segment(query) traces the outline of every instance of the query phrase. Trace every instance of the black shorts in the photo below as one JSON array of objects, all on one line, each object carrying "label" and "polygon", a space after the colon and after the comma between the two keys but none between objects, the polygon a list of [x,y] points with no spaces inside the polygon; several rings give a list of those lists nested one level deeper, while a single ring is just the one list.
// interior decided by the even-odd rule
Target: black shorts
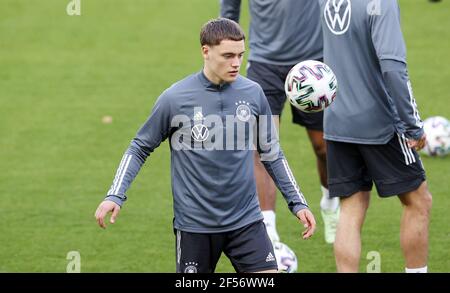
[{"label": "black shorts", "polygon": [[262,220],[248,225],[236,230],[227,232],[207,234],[205,233],[193,233],[176,230],[176,269],[177,273],[213,273],[215,269],[222,252],[229,258],[234,268],[238,273],[249,272],[255,272],[267,270],[277,270],[277,265],[272,244],[267,234],[265,226]]},{"label": "black shorts", "polygon": [[[293,65],[275,65],[252,61],[248,61],[247,78],[248,78],[258,83],[262,88],[268,100],[273,115],[279,115],[280,117],[285,104],[286,98],[284,87],[286,77]],[[306,113],[299,110],[290,104],[294,124],[295,123],[301,125],[308,129],[323,131],[323,111],[315,113]]]},{"label": "black shorts", "polygon": [[386,197],[400,194],[412,191],[417,189],[425,179],[425,172],[422,163],[418,154],[415,150],[408,148],[405,138],[395,134],[393,138],[386,144],[382,145],[369,145],[339,142],[327,140],[327,152],[328,186],[331,197],[347,197],[359,191],[370,191],[374,182],[377,190],[380,197]]}]

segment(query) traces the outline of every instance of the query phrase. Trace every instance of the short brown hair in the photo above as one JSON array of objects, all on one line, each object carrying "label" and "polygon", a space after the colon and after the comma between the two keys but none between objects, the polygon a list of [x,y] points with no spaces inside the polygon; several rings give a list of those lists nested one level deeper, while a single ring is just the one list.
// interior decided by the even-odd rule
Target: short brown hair
[{"label": "short brown hair", "polygon": [[220,44],[222,40],[227,40],[238,41],[245,40],[245,34],[239,24],[232,20],[224,18],[217,18],[209,21],[205,24],[203,26],[200,33],[200,42],[202,46],[204,45],[215,46]]}]

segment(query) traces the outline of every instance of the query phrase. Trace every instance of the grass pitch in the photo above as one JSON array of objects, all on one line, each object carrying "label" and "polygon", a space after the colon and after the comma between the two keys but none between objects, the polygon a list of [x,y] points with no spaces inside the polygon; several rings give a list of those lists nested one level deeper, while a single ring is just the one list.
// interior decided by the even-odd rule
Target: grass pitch
[{"label": "grass pitch", "polygon": [[[109,187],[123,152],[139,127],[145,120],[159,94],[174,82],[202,68],[198,36],[202,24],[219,13],[219,1],[197,0],[81,0],[81,16],[67,16],[66,9],[69,0],[45,0],[36,2],[24,0],[0,0],[0,164],[2,168],[0,175],[0,272],[65,272],[68,261],[66,257],[69,250],[81,253],[81,272],[173,272],[175,268],[174,236],[172,232],[172,199],[170,187],[169,152],[166,142],[151,155],[128,193],[129,199],[116,222],[105,230],[98,229],[93,216],[95,209]],[[422,118],[438,115],[450,118],[448,96],[450,32],[449,1],[433,4],[425,0],[401,0],[403,29],[408,49],[409,70]],[[292,169],[316,216],[319,228],[314,238],[308,241],[300,240],[301,227],[289,212],[281,195],[278,199],[277,224],[282,241],[289,245],[299,257],[299,272],[335,272],[332,246],[325,245],[319,207],[320,191],[313,153],[303,129],[290,123],[290,111],[285,111],[281,128],[281,142]],[[361,271],[366,271],[368,251],[380,252],[382,272],[401,272],[404,267],[399,243],[400,203],[396,198],[381,200],[374,194],[364,227]],[[429,271],[434,272],[450,272],[448,210],[450,206],[449,188],[450,158],[424,158],[430,188],[434,198],[431,223]],[[217,272],[233,272],[232,266],[224,256],[217,267]],[[243,1],[242,24],[248,32],[248,14],[247,1]],[[102,123],[103,116],[112,116],[112,123]]]}]

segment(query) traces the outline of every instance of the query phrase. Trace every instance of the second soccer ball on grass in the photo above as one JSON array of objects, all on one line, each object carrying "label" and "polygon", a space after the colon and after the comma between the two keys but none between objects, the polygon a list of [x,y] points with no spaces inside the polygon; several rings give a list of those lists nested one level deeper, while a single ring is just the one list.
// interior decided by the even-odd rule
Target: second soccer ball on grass
[{"label": "second soccer ball on grass", "polygon": [[294,273],[296,272],[298,267],[298,263],[297,258],[294,252],[285,244],[281,242],[274,242],[273,245],[275,256],[278,266],[278,272],[281,273]]},{"label": "second soccer ball on grass", "polygon": [[427,141],[425,146],[421,152],[429,156],[436,157],[434,156],[443,157],[450,153],[450,122],[446,118],[439,116],[428,117],[424,122],[424,130],[427,137]]}]

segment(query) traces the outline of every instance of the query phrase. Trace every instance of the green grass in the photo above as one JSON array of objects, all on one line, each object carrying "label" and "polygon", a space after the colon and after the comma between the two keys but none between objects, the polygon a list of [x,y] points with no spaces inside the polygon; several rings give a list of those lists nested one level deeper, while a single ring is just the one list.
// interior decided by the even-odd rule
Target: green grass
[{"label": "green grass", "polygon": [[[172,200],[170,187],[169,150],[166,142],[152,154],[128,193],[129,199],[116,223],[104,231],[97,227],[92,214],[108,189],[123,152],[138,128],[146,118],[157,96],[172,83],[202,67],[198,38],[199,29],[205,21],[218,15],[218,1],[202,0],[82,0],[82,16],[68,17],[65,11],[68,0],[44,0],[37,3],[25,0],[0,0],[0,164],[2,168],[0,175],[0,272],[65,272],[68,252],[74,250],[81,253],[81,271],[86,272],[173,272],[175,267],[174,237],[172,233]],[[448,1],[432,5],[424,0],[401,0],[403,28],[408,48],[409,70],[422,117],[437,115],[450,117],[448,101],[450,22]],[[300,240],[300,228],[279,195],[277,220],[280,236],[298,255],[300,272],[334,272],[335,268],[332,248],[324,243],[319,208],[320,191],[313,153],[303,129],[290,124],[290,113],[286,110],[281,129],[282,144],[291,166],[319,222],[317,234],[309,241]],[[383,272],[396,272],[404,270],[399,241],[400,204],[396,198],[380,200],[374,194],[363,231],[362,272],[369,261],[365,257],[369,251],[380,251]],[[430,236],[430,272],[450,272],[448,209],[450,205],[448,182],[450,164],[449,157],[442,159],[423,158],[431,190],[434,196]],[[222,257],[217,272],[233,271],[227,259]],[[248,29],[247,1],[243,1],[243,26]],[[103,115],[112,115],[113,124],[101,124]]]}]

